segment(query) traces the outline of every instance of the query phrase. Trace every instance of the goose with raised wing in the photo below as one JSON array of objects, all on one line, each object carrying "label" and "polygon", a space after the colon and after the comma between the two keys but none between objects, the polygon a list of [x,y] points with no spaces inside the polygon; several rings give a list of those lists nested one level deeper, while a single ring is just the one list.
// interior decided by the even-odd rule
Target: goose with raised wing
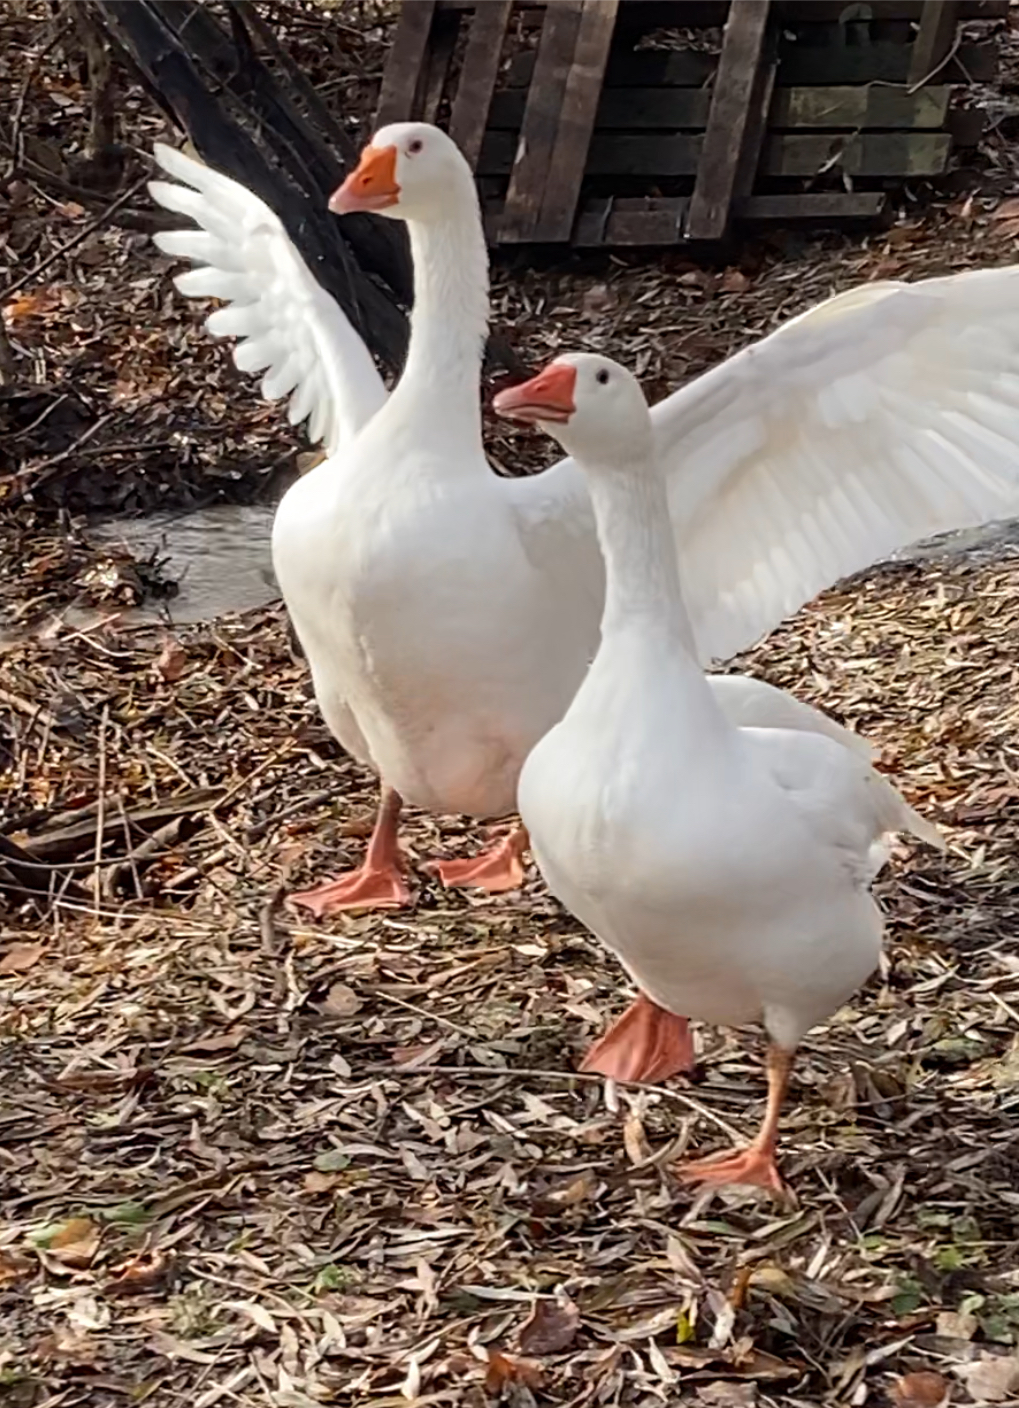
[{"label": "goose with raised wing", "polygon": [[[325,443],[328,458],[289,489],[277,513],[272,547],[278,580],[308,660],[322,714],[342,746],[381,775],[382,805],[363,866],[295,899],[318,912],[409,901],[397,831],[402,799],[435,811],[494,818],[512,812],[519,769],[531,746],[564,714],[597,648],[605,579],[585,479],[570,458],[528,479],[500,478],[490,469],[481,440],[480,372],[488,315],[487,254],[473,178],[457,147],[437,128],[415,122],[382,129],[332,200],[334,210],[373,210],[408,222],[416,274],[408,364],[390,396],[348,319],[310,274],[276,216],[246,188],[180,153],[161,146],[157,160],[176,181],[152,183],[154,198],[200,226],[156,237],[162,250],[204,265],[177,277],[182,293],[226,300],[206,321],[211,333],[237,337],[234,359],[242,371],[261,372],[267,397],[289,396],[289,417]],[[651,411],[698,659],[704,664],[745,647],[830,583],[923,536],[1008,515],[1019,508],[1019,270],[1009,268],[908,285],[874,284],[826,302],[667,398]],[[725,676],[710,683],[722,707],[737,720],[848,736],[824,716],[755,682]],[[439,865],[444,881],[506,889],[520,883],[526,834],[518,828],[482,857]]]},{"label": "goose with raised wing", "polygon": [[[552,892],[611,949],[649,1000],[664,1012],[732,1026],[762,1021],[769,1037],[767,1113],[756,1139],[744,1150],[680,1167],[684,1177],[694,1181],[750,1183],[781,1190],[775,1159],[778,1121],[795,1049],[807,1031],[846,1001],[876,967],[882,939],[882,918],[869,892],[875,845],[887,831],[914,828],[918,819],[892,786],[858,754],[815,732],[735,726],[720,707],[696,657],[693,626],[686,609],[668,513],[666,475],[643,394],[632,375],[605,357],[583,354],[558,358],[533,380],[497,394],[496,410],[543,426],[581,466],[588,479],[607,576],[600,645],[595,659],[563,719],[536,745],[521,770],[518,807],[537,862]],[[615,1040],[624,1049],[634,1041],[634,1032],[619,1028]]]}]

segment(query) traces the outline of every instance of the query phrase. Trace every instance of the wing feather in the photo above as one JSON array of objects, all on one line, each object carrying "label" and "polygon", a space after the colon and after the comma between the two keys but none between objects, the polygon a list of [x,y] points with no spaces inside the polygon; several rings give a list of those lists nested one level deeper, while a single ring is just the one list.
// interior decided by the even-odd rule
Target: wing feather
[{"label": "wing feather", "polygon": [[261,390],[267,400],[289,395],[288,420],[295,425],[308,420],[311,441],[323,440],[330,455],[360,430],[386,400],[386,389],[365,345],[335,300],[320,286],[296,250],[280,220],[269,207],[245,187],[182,152],[158,143],[154,151],[158,164],[175,181],[152,181],[149,191],[161,206],[196,221],[199,229],[161,232],[154,239],[163,252],[201,266],[175,276],[175,285],[185,296],[222,299],[228,306],[214,310],[205,321],[210,334],[237,338],[233,353],[235,363],[242,372],[262,373]]}]

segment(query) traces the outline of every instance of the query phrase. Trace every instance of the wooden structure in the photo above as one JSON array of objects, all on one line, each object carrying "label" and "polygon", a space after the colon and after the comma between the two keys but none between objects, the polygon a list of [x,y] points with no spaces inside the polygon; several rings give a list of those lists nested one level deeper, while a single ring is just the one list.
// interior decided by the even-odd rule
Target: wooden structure
[{"label": "wooden structure", "polygon": [[659,245],[720,240],[733,222],[867,220],[880,214],[889,188],[945,172],[953,147],[975,145],[983,125],[979,111],[949,108],[954,86],[993,79],[997,45],[989,32],[968,37],[962,22],[1001,20],[1008,13],[1008,0],[555,0],[404,0],[382,86],[377,123],[417,118],[441,123],[459,143],[475,171],[493,244]]}]

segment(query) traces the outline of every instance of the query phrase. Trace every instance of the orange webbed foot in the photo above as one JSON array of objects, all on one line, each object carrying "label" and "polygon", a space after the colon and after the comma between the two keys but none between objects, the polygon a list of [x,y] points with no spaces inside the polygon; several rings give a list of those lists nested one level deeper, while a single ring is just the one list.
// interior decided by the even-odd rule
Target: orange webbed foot
[{"label": "orange webbed foot", "polygon": [[688,1020],[663,1009],[642,993],[620,1018],[589,1050],[580,1068],[583,1072],[596,1072],[616,1080],[655,1083],[674,1075],[692,1071],[695,1066],[695,1054]]},{"label": "orange webbed foot", "polygon": [[468,859],[435,862],[429,867],[438,877],[445,887],[476,887],[495,893],[517,889],[522,885],[525,875],[523,857],[528,845],[527,832],[522,828],[517,828],[494,845],[476,856]]},{"label": "orange webbed foot", "polygon": [[396,908],[411,904],[412,897],[397,866],[371,866],[366,864],[357,870],[309,890],[297,892],[290,896],[291,903],[309,910],[318,918],[339,911]]},{"label": "orange webbed foot", "polygon": [[742,1150],[736,1150],[701,1160],[680,1163],[674,1171],[683,1182],[719,1185],[738,1184],[760,1187],[782,1195],[786,1190],[776,1166],[773,1150],[752,1145]]}]

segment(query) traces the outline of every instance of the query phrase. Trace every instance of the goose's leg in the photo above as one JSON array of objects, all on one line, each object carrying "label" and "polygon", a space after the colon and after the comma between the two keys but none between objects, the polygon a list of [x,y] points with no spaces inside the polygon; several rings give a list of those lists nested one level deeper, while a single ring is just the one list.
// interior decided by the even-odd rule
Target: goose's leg
[{"label": "goose's leg", "polygon": [[752,1143],[745,1149],[702,1160],[680,1163],[675,1171],[683,1181],[719,1184],[745,1184],[763,1187],[780,1193],[785,1190],[775,1162],[778,1128],[782,1106],[788,1086],[794,1053],[769,1043],[767,1059],[768,1095],[766,1111],[761,1127]]},{"label": "goose's leg", "polygon": [[294,904],[305,907],[318,917],[332,912],[353,909],[392,908],[411,903],[411,896],[402,876],[402,858],[397,841],[398,826],[402,803],[400,795],[394,789],[383,786],[379,811],[363,864],[357,869],[313,889],[295,893],[290,898]]},{"label": "goose's leg", "polygon": [[599,1073],[617,1080],[655,1083],[676,1074],[692,1071],[695,1065],[695,1055],[688,1020],[661,1008],[642,992],[622,1016],[589,1050],[579,1069]]},{"label": "goose's leg", "polygon": [[524,879],[524,856],[529,844],[528,834],[524,825],[517,825],[494,845],[471,859],[436,862],[432,867],[445,887],[478,887],[494,893],[519,888]]}]

